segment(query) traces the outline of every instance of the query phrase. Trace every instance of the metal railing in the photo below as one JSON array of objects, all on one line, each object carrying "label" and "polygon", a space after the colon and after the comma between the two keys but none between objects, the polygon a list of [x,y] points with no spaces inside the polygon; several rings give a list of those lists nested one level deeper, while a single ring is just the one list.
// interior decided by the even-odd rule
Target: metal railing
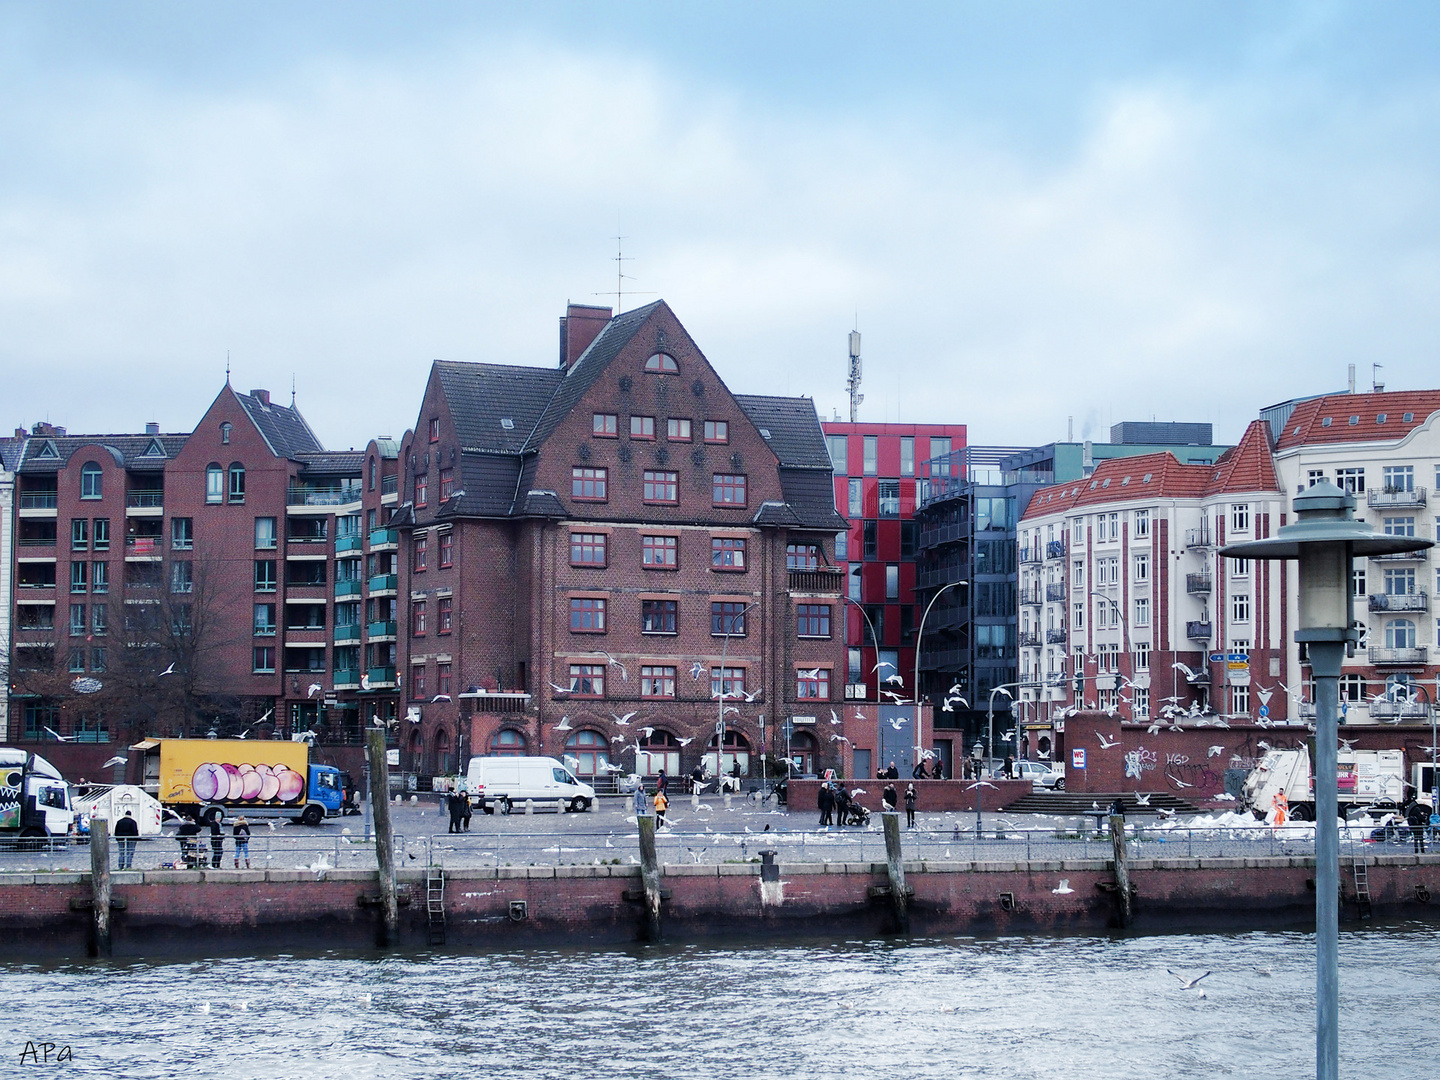
[{"label": "metal railing", "polygon": [[791,569],[787,571],[787,591],[838,595],[843,589],[845,582],[845,572],[838,569],[830,568],[817,568],[813,569]]},{"label": "metal railing", "polygon": [[1045,597],[1047,601],[1062,601],[1066,598],[1067,592],[1067,585],[1063,582],[1052,582],[1045,585]]},{"label": "metal railing", "polygon": [[1206,621],[1186,621],[1186,638],[1193,640],[1208,640],[1213,637],[1213,623]]},{"label": "metal railing", "polygon": [[1368,594],[1368,607],[1370,611],[1428,611],[1428,594],[1422,589],[1407,593],[1390,593]]},{"label": "metal railing", "polygon": [[1186,587],[1187,593],[1192,595],[1203,594],[1208,594],[1212,592],[1213,584],[1212,576],[1207,572],[1186,574]]},{"label": "metal railing", "polygon": [[18,505],[19,509],[55,509],[58,505],[58,492],[52,491],[20,493]]},{"label": "metal railing", "polygon": [[1185,547],[1190,548],[1207,548],[1212,547],[1211,532],[1208,524],[1199,528],[1185,530]]},{"label": "metal railing", "polygon": [[1414,702],[1378,700],[1370,702],[1368,710],[1371,719],[1416,719],[1428,721],[1430,708],[1423,700]]},{"label": "metal railing", "polygon": [[1400,664],[1409,665],[1427,663],[1428,647],[1420,646],[1407,648],[1368,648],[1368,654],[1369,662],[1374,665],[1385,664]]},{"label": "metal railing", "polygon": [[1066,544],[1064,540],[1053,540],[1047,542],[1045,546],[1045,559],[1051,559],[1064,558],[1066,554]]},{"label": "metal railing", "polygon": [[332,506],[360,502],[363,496],[359,480],[336,487],[322,487],[292,486],[287,490],[286,503],[291,506]]},{"label": "metal railing", "polygon": [[1068,638],[1068,631],[1065,627],[1047,629],[1045,635],[1046,642],[1052,644],[1060,643],[1062,644],[1066,642]]},{"label": "metal railing", "polygon": [[163,490],[134,490],[126,493],[126,508],[163,508]]},{"label": "metal railing", "polygon": [[1372,508],[1417,507],[1427,505],[1427,490],[1422,487],[1409,490],[1386,488],[1375,488],[1367,489],[1367,506]]}]

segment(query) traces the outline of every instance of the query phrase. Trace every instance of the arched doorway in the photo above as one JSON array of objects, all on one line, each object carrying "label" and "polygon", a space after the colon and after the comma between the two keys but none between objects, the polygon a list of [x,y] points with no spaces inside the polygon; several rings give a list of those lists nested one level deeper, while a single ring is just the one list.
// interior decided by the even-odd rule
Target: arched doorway
[{"label": "arched doorway", "polygon": [[815,760],[817,745],[815,738],[811,733],[804,731],[795,731],[792,735],[789,746],[789,755],[794,769],[802,775],[812,775],[816,773]]},{"label": "arched doorway", "polygon": [[525,756],[527,752],[527,747],[524,735],[520,732],[513,729],[506,728],[498,731],[491,737],[488,747],[488,755],[493,756]]},{"label": "arched doorway", "polygon": [[670,776],[677,776],[680,771],[680,747],[677,737],[668,732],[656,730],[639,742],[639,748],[636,753],[636,772],[645,776],[656,776],[662,769]]},{"label": "arched doorway", "polygon": [[413,728],[410,736],[408,757],[410,770],[417,773],[422,772],[424,763],[424,740],[422,732],[417,728]]},{"label": "arched doorway", "polygon": [[442,727],[436,730],[434,742],[435,764],[435,774],[445,776],[453,775],[455,771],[455,761],[451,746],[450,736],[446,728]]},{"label": "arched doorway", "polygon": [[581,730],[573,734],[565,743],[566,754],[579,762],[575,770],[578,777],[592,779],[609,774],[605,767],[609,762],[608,752],[609,746],[608,740],[601,733],[591,730]]},{"label": "arched doorway", "polygon": [[725,733],[723,761],[717,770],[716,763],[716,752],[717,736],[711,735],[704,761],[705,767],[710,774],[729,776],[733,774],[735,765],[739,764],[739,775],[745,777],[750,775],[750,744],[741,732],[728,728]]}]

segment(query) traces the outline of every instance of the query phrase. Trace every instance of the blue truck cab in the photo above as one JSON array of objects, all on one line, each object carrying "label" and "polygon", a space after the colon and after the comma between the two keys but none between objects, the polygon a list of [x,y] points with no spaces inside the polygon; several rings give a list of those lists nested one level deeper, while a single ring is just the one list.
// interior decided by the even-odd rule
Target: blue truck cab
[{"label": "blue truck cab", "polygon": [[342,811],[344,794],[342,773],[337,767],[327,765],[311,764],[309,768],[309,783],[307,803],[310,807],[319,804],[324,806],[326,817],[340,815]]}]

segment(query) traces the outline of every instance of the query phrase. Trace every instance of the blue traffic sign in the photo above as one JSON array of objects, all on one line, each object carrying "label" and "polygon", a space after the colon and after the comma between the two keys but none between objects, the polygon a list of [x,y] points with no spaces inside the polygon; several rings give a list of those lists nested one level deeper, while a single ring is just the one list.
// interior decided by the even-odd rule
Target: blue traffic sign
[{"label": "blue traffic sign", "polygon": [[1267,705],[1263,705],[1259,708],[1258,713],[1261,718],[1269,717],[1269,710]]}]

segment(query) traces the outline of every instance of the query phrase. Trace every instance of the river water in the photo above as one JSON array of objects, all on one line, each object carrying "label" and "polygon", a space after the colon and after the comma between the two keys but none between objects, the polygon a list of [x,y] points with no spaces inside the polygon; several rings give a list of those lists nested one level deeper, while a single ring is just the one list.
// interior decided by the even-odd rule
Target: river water
[{"label": "river water", "polygon": [[[8,1005],[0,1014],[0,1075],[57,1075],[138,1078],[537,1078],[812,1077],[890,1080],[931,1077],[1184,1078],[1241,1077],[1294,1080],[1314,1072],[1314,938],[1298,931],[1223,935],[967,938],[708,945],[390,955],[339,953],[170,961],[1,966]],[[1403,1080],[1433,1075],[1437,1060],[1440,929],[1425,923],[1341,930],[1341,1075],[1351,1080]],[[28,1044],[55,1043],[50,1066],[16,1068]],[[1167,968],[1192,976],[1213,971],[1195,990],[1184,990]],[[53,1064],[63,1046],[72,1060]]]}]

